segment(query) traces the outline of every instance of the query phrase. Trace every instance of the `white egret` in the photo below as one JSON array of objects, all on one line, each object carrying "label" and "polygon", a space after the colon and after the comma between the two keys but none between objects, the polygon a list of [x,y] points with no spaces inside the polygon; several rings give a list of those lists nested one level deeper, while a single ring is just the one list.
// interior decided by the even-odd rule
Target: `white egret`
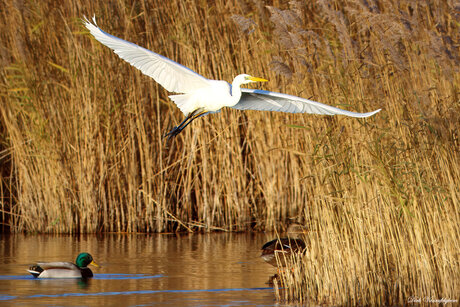
[{"label": "white egret", "polygon": [[173,95],[169,96],[184,114],[187,118],[166,135],[170,138],[178,134],[195,119],[207,114],[217,112],[224,107],[229,107],[240,110],[277,111],[291,113],[305,113],[329,115],[342,115],[360,118],[369,117],[380,111],[380,109],[366,113],[351,112],[310,100],[290,95],[262,90],[239,88],[242,85],[254,82],[264,82],[268,80],[244,74],[237,75],[231,84],[225,81],[207,79],[188,68],[169,59],[137,45],[109,34],[99,28],[94,17],[92,24],[85,16],[83,22],[94,38],[114,51],[121,58],[140,70],[146,75],[152,78],[170,92],[180,93],[180,95]]}]

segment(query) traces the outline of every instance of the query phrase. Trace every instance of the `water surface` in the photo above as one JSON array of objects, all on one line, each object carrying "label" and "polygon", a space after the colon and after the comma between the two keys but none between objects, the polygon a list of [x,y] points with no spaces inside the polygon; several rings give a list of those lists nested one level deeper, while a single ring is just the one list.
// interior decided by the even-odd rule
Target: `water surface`
[{"label": "water surface", "polygon": [[[213,234],[152,235],[138,234],[115,234],[70,236],[64,235],[2,235],[0,241],[0,305],[19,306],[94,306],[98,305],[113,306],[153,306],[157,305],[186,306],[233,306],[246,305],[271,306],[276,305],[272,288],[266,284],[270,276],[275,273],[276,269],[265,263],[259,257],[262,244],[271,239],[273,235],[213,233]],[[85,282],[79,279],[41,280],[34,278],[25,270],[32,264],[38,261],[74,261],[78,253],[83,251],[91,253],[101,268],[92,268],[95,277]]]}]

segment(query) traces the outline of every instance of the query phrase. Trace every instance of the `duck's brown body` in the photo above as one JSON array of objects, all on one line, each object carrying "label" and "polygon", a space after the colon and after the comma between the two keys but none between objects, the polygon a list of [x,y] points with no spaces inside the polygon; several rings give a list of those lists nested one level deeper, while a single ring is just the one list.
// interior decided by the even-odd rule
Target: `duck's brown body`
[{"label": "duck's brown body", "polygon": [[296,253],[301,252],[306,248],[306,244],[303,240],[296,238],[291,238],[287,237],[285,238],[275,239],[270,241],[263,245],[262,250],[261,258],[268,263],[274,266],[277,266],[276,254],[278,254],[279,261],[281,266],[284,267],[286,266],[286,260],[290,257],[292,253]]}]

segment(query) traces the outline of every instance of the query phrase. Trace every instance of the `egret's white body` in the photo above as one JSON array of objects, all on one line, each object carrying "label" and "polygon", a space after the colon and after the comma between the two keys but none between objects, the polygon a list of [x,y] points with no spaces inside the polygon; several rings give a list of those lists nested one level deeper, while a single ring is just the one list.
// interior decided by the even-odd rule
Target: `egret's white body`
[{"label": "egret's white body", "polygon": [[244,110],[277,111],[291,113],[305,113],[329,115],[343,115],[361,118],[368,117],[380,111],[380,109],[366,113],[359,113],[347,111],[310,100],[290,95],[262,90],[239,88],[242,85],[254,82],[264,82],[268,80],[244,74],[236,76],[231,84],[224,81],[206,79],[192,70],[156,53],[102,31],[97,25],[94,17],[92,23],[84,17],[84,25],[97,40],[111,49],[123,59],[140,70],[146,75],[151,77],[170,92],[180,93],[180,95],[173,95],[169,96],[184,114],[186,118],[181,124],[173,129],[168,135],[175,136],[193,120],[208,113],[217,112],[224,107],[230,107],[235,109]]},{"label": "egret's white body", "polygon": [[198,88],[192,92],[187,94],[169,96],[186,116],[197,109],[202,108],[210,112],[214,112],[218,111],[223,107],[231,107],[237,104],[241,96],[241,90],[232,90],[237,88],[239,89],[239,84],[235,83],[232,85],[225,81],[215,80],[209,80],[209,86]]}]

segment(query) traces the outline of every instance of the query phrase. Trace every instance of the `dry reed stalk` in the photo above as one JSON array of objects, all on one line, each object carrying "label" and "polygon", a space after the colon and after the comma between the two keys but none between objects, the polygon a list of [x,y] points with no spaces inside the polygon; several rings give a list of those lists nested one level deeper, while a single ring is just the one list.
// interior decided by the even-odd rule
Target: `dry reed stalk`
[{"label": "dry reed stalk", "polygon": [[[278,288],[275,292],[279,300],[332,305],[405,305],[413,298],[425,298],[458,300],[458,291],[460,284],[458,277],[458,246],[452,218],[448,212],[440,214],[438,208],[429,208],[422,205],[418,212],[405,212],[401,213],[393,208],[352,207],[338,210],[336,205],[328,205],[314,207],[315,215],[308,217],[316,231],[311,233],[308,238],[310,243],[304,256],[297,254],[291,255],[289,268],[282,271],[277,281]],[[436,215],[442,222],[432,220]],[[379,222],[374,219],[377,214]]]}]

